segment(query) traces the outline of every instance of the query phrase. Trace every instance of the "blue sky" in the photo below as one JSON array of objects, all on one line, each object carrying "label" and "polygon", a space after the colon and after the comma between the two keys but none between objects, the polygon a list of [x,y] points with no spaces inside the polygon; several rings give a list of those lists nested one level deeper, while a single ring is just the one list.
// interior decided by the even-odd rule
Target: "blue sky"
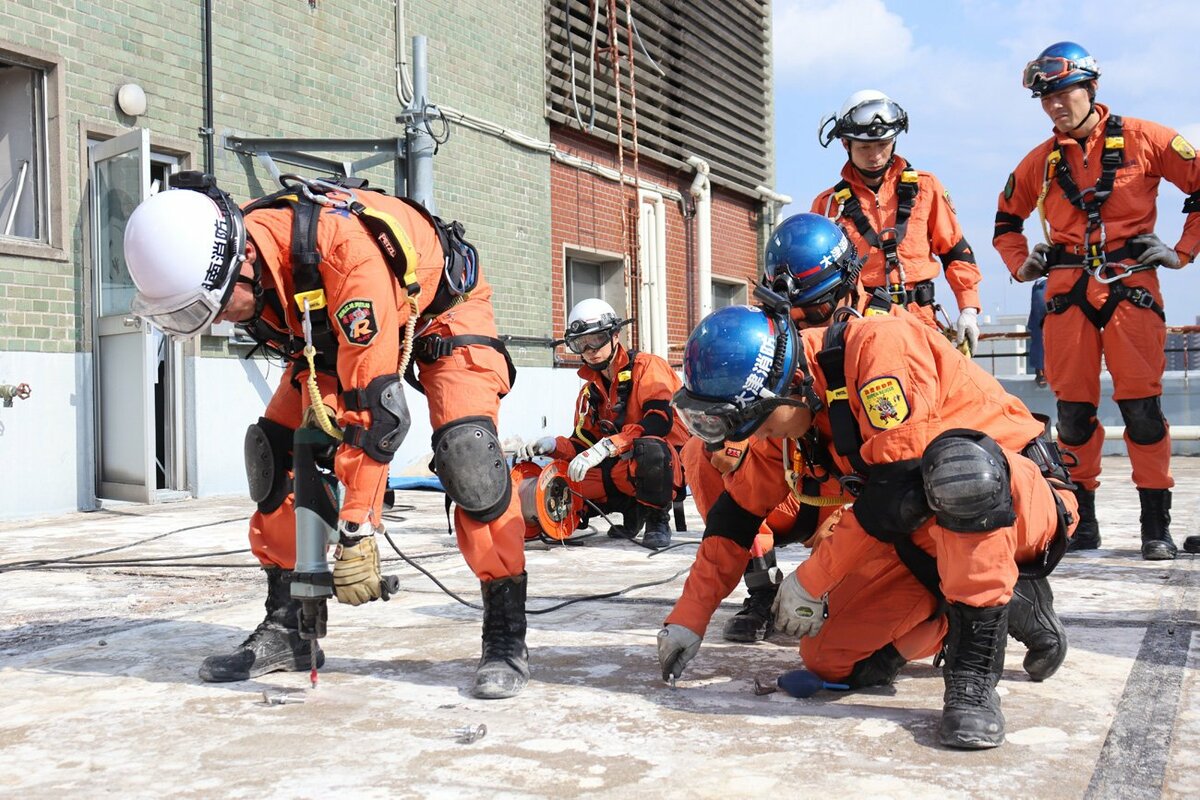
[{"label": "blue sky", "polygon": [[[1102,74],[1097,98],[1118,113],[1171,126],[1200,148],[1200,82],[1195,64],[1200,46],[1200,9],[1195,0],[1143,0],[1136,4],[1096,0],[1087,3],[1003,2],[992,0],[773,0],[777,189],[795,200],[783,213],[807,211],[814,196],[837,181],[846,154],[837,141],[823,151],[815,136],[821,116],[835,112],[850,93],[861,88],[879,88],[901,104],[910,116],[910,131],[899,138],[898,151],[917,167],[935,173],[950,190],[962,224],[984,274],[981,289],[984,315],[1028,312],[1029,286],[1012,282],[990,242],[997,196],[1010,172],[1027,152],[1050,134],[1051,125],[1037,101],[1020,85],[1021,68],[1049,43],[1070,39],[1084,45],[1098,60]],[[1160,270],[1169,324],[1193,324],[1200,313],[1200,263],[1178,271]],[[1158,235],[1173,246],[1181,233],[1183,193],[1165,181],[1160,188]],[[937,293],[953,319],[957,310],[944,282]],[[1027,234],[1040,235],[1036,216],[1025,223]]]}]

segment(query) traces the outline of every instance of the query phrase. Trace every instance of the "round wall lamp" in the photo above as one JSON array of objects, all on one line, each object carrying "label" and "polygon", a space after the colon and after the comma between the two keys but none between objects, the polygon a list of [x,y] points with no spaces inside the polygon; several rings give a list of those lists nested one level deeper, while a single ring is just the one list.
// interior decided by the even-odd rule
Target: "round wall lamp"
[{"label": "round wall lamp", "polygon": [[147,98],[143,88],[133,82],[121,86],[118,90],[116,99],[118,107],[124,114],[135,117],[144,114],[147,109]]}]

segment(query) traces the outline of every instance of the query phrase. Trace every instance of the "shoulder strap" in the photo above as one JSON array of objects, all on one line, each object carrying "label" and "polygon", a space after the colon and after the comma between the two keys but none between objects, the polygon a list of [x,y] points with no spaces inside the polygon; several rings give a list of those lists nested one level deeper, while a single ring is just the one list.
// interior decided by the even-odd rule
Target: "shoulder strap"
[{"label": "shoulder strap", "polygon": [[623,428],[627,417],[629,400],[633,386],[633,371],[639,351],[635,349],[628,350],[629,361],[626,367],[617,373],[617,400],[614,406],[614,418],[613,423],[618,431]]},{"label": "shoulder strap", "polygon": [[849,319],[842,319],[831,324],[825,333],[822,350],[815,356],[826,379],[826,401],[836,452],[849,460],[855,470],[865,475],[871,470],[859,453],[862,443],[857,422],[849,405],[844,368],[845,346],[845,332]]}]

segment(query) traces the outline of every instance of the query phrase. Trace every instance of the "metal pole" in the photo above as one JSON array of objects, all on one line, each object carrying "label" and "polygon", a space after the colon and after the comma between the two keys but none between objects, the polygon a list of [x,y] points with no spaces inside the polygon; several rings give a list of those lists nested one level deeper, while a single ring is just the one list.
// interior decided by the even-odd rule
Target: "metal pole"
[{"label": "metal pole", "polygon": [[16,189],[5,228],[4,233],[7,236],[11,234],[22,193],[29,165],[29,160],[22,160]]},{"label": "metal pole", "polygon": [[414,36],[413,41],[413,98],[408,110],[412,112],[408,119],[407,141],[408,185],[408,196],[426,207],[430,213],[437,214],[433,193],[433,156],[435,144],[428,130],[427,106],[428,102],[428,70],[426,36]]}]

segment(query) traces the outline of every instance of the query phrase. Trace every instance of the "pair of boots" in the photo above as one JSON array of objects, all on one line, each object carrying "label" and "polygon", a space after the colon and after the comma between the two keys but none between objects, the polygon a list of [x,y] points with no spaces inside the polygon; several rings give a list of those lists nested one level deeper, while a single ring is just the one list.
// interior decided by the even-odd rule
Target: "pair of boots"
[{"label": "pair of boots", "polygon": [[[278,671],[305,671],[311,668],[313,648],[316,648],[316,664],[319,669],[324,663],[324,654],[316,642],[299,638],[300,602],[290,598],[291,572],[274,567],[265,568],[268,586],[265,619],[231,654],[208,656],[200,667],[199,677],[206,682],[241,681]],[[525,643],[526,627],[526,573],[515,576],[480,583],[484,609],[481,659],[477,667],[472,694],[478,698],[495,699],[512,697],[523,689],[529,678],[528,653]]]},{"label": "pair of boots", "polygon": [[[1169,489],[1139,489],[1141,540],[1141,552],[1143,560],[1174,560],[1178,551],[1169,532],[1170,521],[1171,493]],[[1101,542],[1095,510],[1095,491],[1080,488],[1075,491],[1079,504],[1080,521],[1075,533],[1068,545],[1068,550],[1097,549]],[[1196,544],[1200,550],[1200,540]]]},{"label": "pair of boots", "polygon": [[609,537],[633,540],[645,525],[645,530],[642,539],[643,546],[657,550],[667,547],[671,542],[670,507],[655,508],[635,503],[629,509],[623,512],[623,524],[613,525],[608,532]]}]

